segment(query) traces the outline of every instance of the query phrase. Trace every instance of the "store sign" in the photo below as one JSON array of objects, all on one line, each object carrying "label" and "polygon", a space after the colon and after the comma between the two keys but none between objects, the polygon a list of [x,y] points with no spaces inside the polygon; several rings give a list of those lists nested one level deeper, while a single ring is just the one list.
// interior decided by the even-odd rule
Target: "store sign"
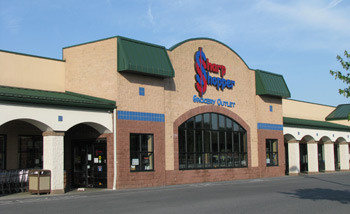
[{"label": "store sign", "polygon": [[[235,106],[235,102],[222,100],[223,99],[217,99],[203,98],[203,96],[207,90],[207,86],[214,86],[219,91],[224,91],[224,89],[232,89],[235,84],[235,81],[228,79],[223,78],[226,73],[226,66],[213,63],[210,63],[209,59],[205,55],[202,48],[198,48],[200,49],[195,53],[195,68],[196,72],[195,79],[196,80],[195,87],[197,91],[199,96],[195,95],[193,97],[193,103],[199,103],[211,105],[215,105],[227,107],[232,108]],[[211,74],[219,74],[219,77],[211,76]]]},{"label": "store sign", "polygon": [[235,106],[235,102],[225,101],[220,99],[214,100],[216,99],[211,99],[207,98],[197,97],[195,94],[193,97],[193,102],[196,103],[208,104],[213,105],[217,104],[218,106],[222,106],[232,108]]},{"label": "store sign", "polygon": [[[216,64],[214,63],[210,63],[208,58],[206,58],[205,53],[204,53],[202,48],[198,48],[200,49],[195,53],[195,68],[196,72],[195,79],[196,80],[195,87],[198,93],[199,93],[199,97],[203,97],[203,96],[207,90],[208,85],[210,86],[214,86],[219,92],[219,90],[224,91],[225,88],[232,89],[235,84],[235,81],[223,78],[225,76],[226,72],[226,67],[223,65]],[[218,77],[212,76],[209,74],[220,74],[220,76]]]}]

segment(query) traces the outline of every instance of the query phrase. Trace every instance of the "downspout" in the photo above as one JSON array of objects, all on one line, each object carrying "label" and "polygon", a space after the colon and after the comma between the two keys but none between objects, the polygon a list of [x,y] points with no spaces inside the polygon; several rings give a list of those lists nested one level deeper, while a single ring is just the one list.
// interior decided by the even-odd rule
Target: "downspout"
[{"label": "downspout", "polygon": [[113,186],[113,190],[116,190],[117,174],[117,137],[116,131],[117,131],[116,127],[117,121],[116,115],[117,117],[117,112],[116,107],[113,111],[113,144],[114,144],[113,148],[114,156],[114,171]]}]

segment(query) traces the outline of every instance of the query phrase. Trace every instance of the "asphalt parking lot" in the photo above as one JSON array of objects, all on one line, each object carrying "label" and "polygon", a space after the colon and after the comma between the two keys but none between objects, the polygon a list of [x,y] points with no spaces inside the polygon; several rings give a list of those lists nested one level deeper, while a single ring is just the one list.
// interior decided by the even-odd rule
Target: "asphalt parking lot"
[{"label": "asphalt parking lot", "polygon": [[349,213],[350,206],[350,172],[339,172],[341,173],[293,176],[232,181],[181,185],[139,189],[115,190],[90,189],[84,192],[72,191],[62,195],[32,195],[28,193],[22,193],[4,196],[0,197],[0,214],[12,213],[134,213],[258,213]]}]

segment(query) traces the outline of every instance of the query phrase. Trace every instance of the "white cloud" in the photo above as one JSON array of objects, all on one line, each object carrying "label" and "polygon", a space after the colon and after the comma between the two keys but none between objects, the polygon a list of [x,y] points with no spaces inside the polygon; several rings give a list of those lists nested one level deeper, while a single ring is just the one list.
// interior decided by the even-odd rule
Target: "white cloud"
[{"label": "white cloud", "polygon": [[[348,15],[341,8],[337,9],[335,8],[342,0],[334,0],[325,6],[324,1],[294,1],[294,4],[286,4],[276,3],[272,1],[267,0],[263,0],[257,4],[257,8],[264,12],[283,18],[287,19],[289,22],[298,24],[301,27],[305,26],[310,27],[315,29],[328,30],[335,30],[343,32],[350,32],[349,28],[343,26],[348,26],[350,20]],[[322,4],[318,3],[316,2],[321,2]]]},{"label": "white cloud", "polygon": [[147,15],[149,22],[153,25],[155,25],[154,18],[152,14],[152,10],[151,5],[149,5],[147,13]]},{"label": "white cloud", "polygon": [[337,6],[338,4],[342,2],[342,0],[333,0],[328,4],[327,9],[330,9]]}]

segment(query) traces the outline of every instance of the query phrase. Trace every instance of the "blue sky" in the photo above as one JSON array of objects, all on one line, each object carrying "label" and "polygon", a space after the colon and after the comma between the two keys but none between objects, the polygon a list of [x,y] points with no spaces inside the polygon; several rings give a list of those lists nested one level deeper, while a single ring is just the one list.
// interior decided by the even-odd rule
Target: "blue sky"
[{"label": "blue sky", "polygon": [[350,103],[350,98],[346,98],[338,94],[338,89],[346,86],[329,74],[329,69],[342,70],[336,58],[337,54],[343,56],[344,50],[350,50],[350,1],[342,0],[296,0],[292,1],[280,0],[171,0],[51,0],[0,0],[0,49],[10,51],[61,59],[63,47],[119,35],[164,46],[169,48],[177,43],[190,38],[201,37],[209,37],[220,41],[228,45],[240,55],[250,68],[265,70],[283,75],[291,92],[293,99],[335,106],[344,103]]}]

